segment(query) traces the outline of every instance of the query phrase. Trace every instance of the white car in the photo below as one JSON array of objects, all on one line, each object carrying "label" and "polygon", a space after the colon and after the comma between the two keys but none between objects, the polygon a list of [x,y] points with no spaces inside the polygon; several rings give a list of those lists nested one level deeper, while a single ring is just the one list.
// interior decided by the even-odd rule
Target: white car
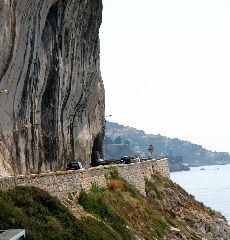
[{"label": "white car", "polygon": [[140,160],[139,156],[131,156],[130,159],[130,163],[139,163],[140,161]]}]

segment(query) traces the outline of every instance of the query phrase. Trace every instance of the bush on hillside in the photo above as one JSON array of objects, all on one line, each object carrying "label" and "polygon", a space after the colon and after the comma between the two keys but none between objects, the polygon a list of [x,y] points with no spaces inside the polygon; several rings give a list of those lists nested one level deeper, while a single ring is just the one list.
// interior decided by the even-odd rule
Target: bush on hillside
[{"label": "bush on hillside", "polygon": [[0,229],[10,229],[19,228],[26,229],[26,239],[31,240],[66,240],[108,240],[112,239],[119,240],[120,238],[116,233],[103,223],[93,218],[84,218],[80,220],[76,219],[68,209],[62,205],[58,199],[49,195],[47,192],[34,187],[16,187],[15,189],[4,191],[0,191]]},{"label": "bush on hillside", "polygon": [[116,212],[112,210],[109,206],[104,203],[103,202],[101,198],[97,199],[90,195],[84,192],[81,192],[79,196],[78,203],[88,212],[92,214],[99,219],[104,221],[108,224],[121,236],[123,240],[127,240],[131,239],[132,235],[128,228],[127,227],[127,221]]}]

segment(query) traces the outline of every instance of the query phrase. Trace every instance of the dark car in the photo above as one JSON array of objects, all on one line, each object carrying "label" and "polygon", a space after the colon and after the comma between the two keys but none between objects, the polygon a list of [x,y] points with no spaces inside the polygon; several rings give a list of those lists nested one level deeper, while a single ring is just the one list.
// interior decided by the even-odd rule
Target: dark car
[{"label": "dark car", "polygon": [[140,158],[137,156],[125,156],[121,158],[120,163],[125,164],[136,163],[140,162]]},{"label": "dark car", "polygon": [[79,170],[79,169],[83,170],[84,169],[81,163],[79,162],[72,162],[68,163],[68,164],[66,168],[68,170]]},{"label": "dark car", "polygon": [[123,156],[125,157],[121,157],[120,163],[125,164],[130,164],[130,157],[128,156]]},{"label": "dark car", "polygon": [[105,160],[103,159],[99,159],[91,163],[91,166],[94,167],[103,165],[104,167],[105,163]]}]

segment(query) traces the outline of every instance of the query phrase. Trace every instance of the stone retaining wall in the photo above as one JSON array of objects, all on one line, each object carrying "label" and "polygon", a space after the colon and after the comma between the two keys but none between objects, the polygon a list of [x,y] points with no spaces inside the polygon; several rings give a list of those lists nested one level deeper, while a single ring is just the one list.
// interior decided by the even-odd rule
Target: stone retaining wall
[{"label": "stone retaining wall", "polygon": [[0,189],[5,190],[19,186],[34,186],[43,189],[47,191],[51,194],[57,196],[63,195],[67,195],[67,193],[75,193],[77,194],[81,191],[89,191],[93,183],[101,187],[106,187],[106,175],[108,175],[111,167],[115,167],[118,170],[119,174],[131,184],[135,186],[144,196],[145,194],[145,178],[150,178],[154,171],[158,171],[165,177],[169,177],[168,159],[153,159],[144,162],[132,164],[123,164],[108,166],[103,166],[94,168],[90,168],[85,170],[71,171],[62,171],[47,173],[26,175],[24,176],[18,176],[12,177],[0,178]]}]

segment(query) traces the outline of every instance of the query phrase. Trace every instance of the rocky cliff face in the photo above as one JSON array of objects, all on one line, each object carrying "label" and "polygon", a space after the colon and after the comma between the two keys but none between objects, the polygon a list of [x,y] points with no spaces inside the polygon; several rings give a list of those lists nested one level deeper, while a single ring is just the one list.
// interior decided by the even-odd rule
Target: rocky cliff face
[{"label": "rocky cliff face", "polygon": [[100,72],[99,49],[99,39],[98,34],[101,21],[102,4],[101,0],[45,0],[1,0],[0,5],[0,130],[0,175],[24,174],[34,172],[62,169],[68,161],[81,161],[87,166],[97,156],[103,152],[102,143],[104,132],[104,90]]}]

